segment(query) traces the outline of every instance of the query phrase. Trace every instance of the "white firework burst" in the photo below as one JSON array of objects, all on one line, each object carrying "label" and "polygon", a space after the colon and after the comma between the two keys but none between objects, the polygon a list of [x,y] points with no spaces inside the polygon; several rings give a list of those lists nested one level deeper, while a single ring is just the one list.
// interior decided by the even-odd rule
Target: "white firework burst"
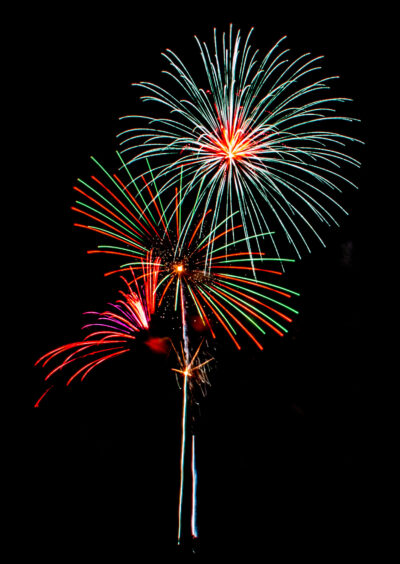
[{"label": "white firework burst", "polygon": [[249,249],[256,253],[260,250],[260,233],[273,231],[276,236],[269,236],[279,257],[277,239],[282,231],[300,258],[302,249],[310,250],[308,239],[311,233],[323,242],[314,223],[337,224],[336,212],[347,213],[335,199],[345,185],[355,185],[341,169],[349,165],[360,166],[360,162],[345,152],[348,142],[359,141],[343,132],[329,130],[332,125],[345,121],[359,121],[336,113],[337,105],[350,99],[325,96],[333,77],[315,79],[322,57],[313,57],[308,53],[293,59],[288,58],[289,49],[281,49],[282,39],[258,62],[258,51],[253,51],[250,45],[251,29],[241,49],[240,30],[234,35],[232,26],[228,35],[223,34],[220,46],[215,29],[213,51],[196,38],[207,78],[206,88],[200,88],[178,56],[168,49],[164,55],[171,67],[166,73],[175,83],[177,94],[151,83],[137,84],[145,91],[142,100],[158,103],[167,114],[159,116],[125,116],[121,119],[146,119],[145,126],[129,128],[119,134],[122,151],[128,153],[130,161],[150,157],[168,157],[157,166],[157,178],[163,181],[162,192],[170,189],[179,181],[186,201],[195,210],[213,208],[215,225],[225,217],[227,222],[239,210]]}]

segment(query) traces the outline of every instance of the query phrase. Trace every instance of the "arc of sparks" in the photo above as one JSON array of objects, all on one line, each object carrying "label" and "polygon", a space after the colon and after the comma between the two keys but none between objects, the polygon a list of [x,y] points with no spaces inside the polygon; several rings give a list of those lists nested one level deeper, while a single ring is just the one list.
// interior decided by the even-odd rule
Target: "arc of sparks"
[{"label": "arc of sparks", "polygon": [[[127,287],[126,291],[119,291],[122,297],[114,303],[109,304],[110,308],[102,313],[92,312],[85,313],[95,316],[95,320],[83,326],[82,330],[90,330],[89,334],[81,340],[63,345],[46,353],[37,360],[35,364],[45,367],[55,359],[64,356],[63,360],[47,373],[45,381],[49,380],[55,373],[62,371],[68,367],[78,364],[79,368],[75,370],[66,382],[67,386],[79,376],[82,381],[93,369],[108,360],[129,352],[132,344],[139,332],[149,330],[151,317],[155,311],[156,305],[155,295],[159,270],[159,259],[152,260],[149,252],[147,263],[142,264],[143,275],[140,283],[132,270],[132,281],[122,277]],[[37,408],[52,386],[39,398],[35,405]]]}]

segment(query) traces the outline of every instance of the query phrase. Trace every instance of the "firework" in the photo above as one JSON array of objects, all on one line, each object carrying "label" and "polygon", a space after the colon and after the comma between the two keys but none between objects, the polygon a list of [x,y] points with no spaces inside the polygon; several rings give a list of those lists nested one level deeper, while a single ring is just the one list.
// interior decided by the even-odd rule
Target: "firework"
[{"label": "firework", "polygon": [[[206,88],[200,88],[180,59],[171,50],[164,54],[171,67],[168,73],[181,93],[176,95],[154,84],[139,84],[145,91],[144,100],[161,104],[171,112],[165,117],[143,117],[149,123],[122,132],[118,172],[109,172],[93,158],[98,170],[88,181],[79,179],[74,189],[78,197],[73,208],[81,220],[74,225],[102,237],[100,243],[88,254],[104,254],[118,261],[106,275],[120,274],[128,288],[104,313],[87,312],[96,318],[82,328],[89,332],[83,339],[52,350],[36,362],[46,367],[58,362],[47,374],[46,381],[51,381],[55,373],[73,368],[66,385],[78,378],[83,379],[96,367],[131,350],[140,335],[145,335],[145,342],[153,352],[164,351],[164,345],[149,335],[150,323],[155,311],[170,322],[171,341],[179,366],[172,368],[182,392],[182,422],[178,526],[178,545],[184,536],[182,520],[184,485],[190,462],[191,484],[191,536],[197,538],[197,482],[195,414],[195,393],[199,388],[205,395],[211,358],[204,358],[199,336],[190,334],[190,317],[195,314],[203,331],[215,338],[220,326],[239,350],[244,335],[262,350],[265,335],[270,331],[282,337],[297,311],[291,304],[297,293],[279,282],[286,264],[295,261],[282,257],[277,242],[282,233],[300,257],[303,249],[311,250],[308,239],[311,232],[322,241],[313,221],[336,225],[336,210],[345,211],[335,199],[343,184],[355,185],[344,177],[341,167],[360,163],[343,151],[348,142],[356,140],[343,133],[329,131],[330,124],[353,120],[335,113],[335,106],[347,99],[325,96],[332,78],[312,78],[319,69],[320,57],[314,58],[307,54],[290,61],[279,41],[259,63],[250,45],[251,32],[242,45],[239,31],[235,37],[231,28],[228,36],[222,35],[222,46],[214,33],[214,52],[197,40],[207,79]],[[139,175],[136,171],[143,160],[148,167]],[[177,328],[181,347],[173,344]],[[50,389],[51,385],[37,401],[37,407]],[[129,283],[125,273],[132,275]]]},{"label": "firework", "polygon": [[[196,208],[189,208],[182,195],[182,174],[171,198],[159,191],[150,165],[147,173],[135,179],[119,154],[128,181],[123,182],[119,175],[109,173],[96,161],[103,177],[92,176],[90,183],[79,181],[80,188],[74,187],[81,196],[73,210],[91,219],[92,223],[76,225],[117,241],[118,245],[101,245],[88,253],[105,253],[129,259],[107,275],[142,269],[145,263],[150,270],[156,265],[159,276],[157,287],[157,308],[170,318],[173,311],[180,311],[181,353],[173,346],[180,366],[172,370],[182,379],[182,415],[178,528],[178,545],[182,538],[182,517],[188,432],[191,438],[190,464],[191,472],[191,532],[193,539],[198,537],[196,513],[197,499],[196,436],[188,423],[194,402],[194,384],[204,391],[208,383],[207,370],[210,359],[200,363],[199,356],[200,347],[191,355],[187,320],[189,304],[196,313],[203,327],[216,337],[215,322],[223,327],[237,348],[241,348],[239,333],[244,333],[262,350],[261,336],[269,329],[282,337],[287,331],[286,326],[297,311],[287,303],[296,293],[276,283],[282,272],[279,268],[286,259],[268,258],[265,251],[251,252],[246,246],[247,238],[241,224],[235,224],[233,212],[230,227],[224,219],[216,224],[212,220],[213,212],[211,207],[202,213]],[[269,238],[271,234],[266,231],[252,238]],[[233,241],[227,239],[230,232],[238,233]],[[278,268],[266,268],[269,261]]]},{"label": "firework", "polygon": [[[120,292],[122,298],[111,304],[109,309],[102,313],[94,312],[87,312],[86,314],[95,316],[95,320],[85,325],[82,329],[90,331],[82,340],[66,344],[51,351],[42,356],[36,363],[45,366],[64,355],[64,360],[49,372],[45,378],[46,382],[56,373],[68,367],[79,365],[79,368],[75,370],[66,382],[67,386],[78,377],[82,380],[95,368],[109,359],[114,358],[130,351],[138,333],[149,331],[151,316],[155,312],[156,304],[155,296],[158,277],[159,261],[151,261],[149,256],[149,260],[141,266],[143,271],[141,284],[138,283],[139,278],[132,273],[132,280],[129,282],[122,276],[128,290]],[[36,403],[35,408],[52,387],[51,385],[39,399]]]},{"label": "firework", "polygon": [[[186,444],[188,409],[188,404],[191,408],[193,401],[193,388],[194,382],[201,387],[203,387],[209,384],[206,367],[213,359],[211,358],[201,362],[198,357],[202,342],[199,346],[190,360],[189,360],[185,351],[186,348],[182,342],[181,347],[181,354],[173,347],[177,356],[180,368],[171,369],[182,377],[182,432],[181,445],[180,468],[180,480],[178,512],[178,544],[180,544],[182,535],[182,514],[185,468]],[[198,538],[197,521],[197,477],[195,439],[197,439],[193,430],[191,432],[191,487],[192,491],[191,502],[191,533],[193,538]]]},{"label": "firework", "polygon": [[[319,78],[321,57],[313,57],[308,53],[289,60],[289,50],[281,47],[283,38],[258,62],[258,51],[253,51],[250,45],[251,30],[242,46],[239,30],[235,37],[231,26],[228,36],[223,35],[220,44],[215,30],[213,50],[196,38],[206,77],[205,84],[201,88],[179,57],[169,49],[163,55],[171,67],[165,72],[172,80],[176,92],[151,83],[136,84],[145,92],[141,99],[159,104],[166,113],[155,116],[126,116],[122,118],[145,119],[147,124],[126,129],[120,133],[121,150],[131,161],[149,157],[166,158],[157,167],[157,177],[163,182],[161,191],[169,191],[183,171],[183,189],[195,209],[207,210],[212,202],[214,210],[211,232],[223,217],[227,223],[238,209],[250,250],[260,251],[259,239],[250,238],[253,234],[271,230],[282,232],[299,257],[305,249],[310,252],[309,238],[311,233],[323,242],[313,223],[337,224],[337,212],[346,213],[336,199],[343,186],[354,184],[344,176],[341,167],[351,165],[359,166],[359,162],[345,152],[346,144],[358,140],[330,128],[354,119],[336,114],[336,106],[348,98],[326,96],[334,77]],[[279,256],[278,242],[272,236],[275,253]]]},{"label": "firework", "polygon": [[[120,241],[120,245],[101,245],[88,253],[103,253],[130,258],[115,270],[105,273],[109,275],[142,268],[144,256],[152,256],[149,267],[157,262],[160,278],[157,287],[159,307],[181,309],[183,332],[188,327],[184,319],[189,299],[204,326],[215,337],[215,321],[225,329],[237,348],[241,349],[239,333],[244,333],[262,350],[260,338],[269,329],[282,337],[287,331],[286,325],[292,321],[292,315],[299,312],[287,303],[298,293],[279,285],[276,280],[282,275],[282,262],[294,262],[290,259],[268,257],[265,251],[251,252],[246,247],[249,238],[245,233],[243,224],[235,224],[232,213],[232,226],[227,228],[225,219],[215,225],[213,209],[209,208],[203,213],[188,212],[182,193],[182,183],[175,187],[173,199],[165,200],[158,189],[151,169],[141,177],[142,187],[138,187],[127,166],[122,166],[129,176],[126,184],[115,174],[110,174],[97,163],[105,177],[104,181],[92,176],[90,184],[80,181],[82,188],[74,187],[84,198],[77,201],[73,210],[93,220],[92,224],[74,224],[80,227],[94,231],[108,238]],[[265,232],[258,235],[252,235],[252,239],[270,239],[271,233]],[[233,232],[237,233],[234,241],[228,240],[228,235]],[[187,337],[183,335],[184,342],[187,347]]]}]

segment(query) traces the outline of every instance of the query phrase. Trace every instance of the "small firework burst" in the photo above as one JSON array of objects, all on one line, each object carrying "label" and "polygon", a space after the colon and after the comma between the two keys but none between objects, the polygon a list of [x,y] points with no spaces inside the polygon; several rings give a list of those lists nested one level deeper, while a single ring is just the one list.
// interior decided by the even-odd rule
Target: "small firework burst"
[{"label": "small firework burst", "polygon": [[[109,359],[114,358],[130,351],[139,334],[148,334],[151,318],[155,311],[156,305],[156,289],[159,267],[159,263],[156,259],[149,267],[150,262],[143,264],[143,275],[140,285],[132,270],[132,279],[129,283],[126,278],[122,277],[126,285],[126,291],[120,290],[121,298],[114,303],[109,304],[110,308],[102,313],[94,312],[86,312],[86,315],[95,316],[95,320],[83,326],[81,330],[89,330],[88,334],[81,340],[63,345],[47,353],[37,360],[36,365],[40,364],[44,367],[51,363],[55,359],[64,356],[64,360],[53,368],[45,377],[46,382],[56,373],[73,366],[76,368],[65,384],[70,385],[78,376],[82,380],[95,368]],[[36,407],[51,388],[51,385],[36,403]]]},{"label": "small firework burst", "polygon": [[179,368],[171,368],[174,372],[184,378],[188,378],[189,386],[191,387],[195,384],[197,384],[205,395],[206,388],[210,383],[208,376],[208,364],[214,360],[214,358],[209,358],[203,361],[200,360],[199,355],[203,342],[202,341],[193,355],[190,359],[186,358],[185,348],[183,343],[181,342],[180,353],[172,343],[172,345],[178,360]]}]

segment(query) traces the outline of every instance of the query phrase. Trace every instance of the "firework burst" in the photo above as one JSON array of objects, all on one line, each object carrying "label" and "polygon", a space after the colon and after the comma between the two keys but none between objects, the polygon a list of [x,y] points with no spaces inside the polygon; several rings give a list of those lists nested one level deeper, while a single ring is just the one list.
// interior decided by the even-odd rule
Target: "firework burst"
[{"label": "firework burst", "polygon": [[[169,190],[183,170],[185,195],[193,197],[193,206],[207,211],[211,201],[214,209],[212,228],[223,218],[228,222],[235,210],[239,210],[249,249],[259,251],[259,239],[249,239],[253,234],[271,230],[282,231],[299,257],[303,248],[311,251],[307,241],[311,232],[323,242],[313,224],[314,220],[330,225],[337,224],[336,211],[347,213],[335,199],[344,185],[356,186],[343,176],[342,167],[349,165],[359,166],[359,162],[344,152],[345,144],[357,140],[343,133],[328,130],[332,125],[354,119],[336,114],[336,106],[349,99],[326,95],[333,77],[317,78],[321,58],[305,54],[290,61],[287,50],[281,48],[282,39],[258,62],[258,52],[251,49],[249,32],[242,48],[240,32],[234,36],[231,26],[228,36],[223,35],[220,45],[215,31],[213,52],[196,38],[207,79],[204,88],[200,87],[178,56],[169,50],[163,54],[171,68],[166,72],[178,90],[176,94],[150,82],[136,85],[145,90],[142,100],[154,102],[170,113],[165,116],[127,116],[123,118],[146,119],[145,127],[133,127],[120,133],[121,151],[133,160],[150,157],[168,157],[167,163],[157,166],[157,175],[163,182],[162,191]],[[277,242],[273,236],[272,240],[278,257]]]},{"label": "firework burst", "polygon": [[[118,176],[101,169],[106,176],[105,182],[92,175],[91,184],[79,181],[84,188],[74,188],[86,199],[78,200],[74,210],[93,220],[92,224],[74,224],[80,227],[94,231],[108,238],[120,241],[124,245],[101,245],[88,253],[106,253],[118,256],[129,257],[129,261],[119,265],[117,269],[107,272],[106,275],[143,268],[144,255],[153,257],[144,264],[157,267],[160,275],[157,290],[158,307],[170,307],[173,299],[173,310],[180,308],[183,316],[188,299],[192,304],[203,325],[215,338],[214,321],[222,325],[237,347],[241,348],[237,333],[244,332],[261,350],[263,346],[256,334],[265,335],[267,328],[282,336],[287,332],[286,324],[292,321],[290,315],[298,313],[287,302],[297,293],[276,283],[276,279],[282,274],[281,264],[293,260],[269,257],[264,250],[254,254],[245,247],[249,238],[245,234],[243,224],[234,224],[234,216],[239,212],[234,212],[230,218],[233,224],[227,228],[225,218],[215,225],[211,208],[202,213],[186,209],[181,184],[175,187],[173,199],[164,201],[155,181],[152,170],[141,176],[142,188],[138,188],[127,167],[129,182],[123,183]],[[270,238],[271,233],[265,232],[258,235],[252,235],[252,239]],[[233,231],[237,237],[232,241],[227,238]]]},{"label": "firework burst", "polygon": [[204,396],[205,394],[206,387],[210,384],[206,366],[215,359],[209,358],[203,362],[199,358],[200,350],[204,342],[202,341],[193,355],[190,359],[186,358],[185,349],[184,345],[181,341],[181,349],[179,353],[178,349],[171,343],[178,360],[179,368],[172,368],[173,371],[183,379],[188,378],[190,383],[196,382],[201,389]]},{"label": "firework burst", "polygon": [[[135,276],[132,270],[132,279],[129,283],[126,278],[122,277],[126,285],[126,291],[120,291],[121,298],[114,303],[109,304],[110,308],[102,313],[94,312],[86,312],[86,314],[95,316],[95,320],[85,325],[82,329],[90,331],[82,340],[66,344],[47,353],[37,360],[36,365],[40,364],[44,367],[51,363],[55,359],[64,356],[64,360],[49,371],[44,381],[48,381],[54,374],[72,366],[76,368],[65,384],[70,385],[78,376],[82,380],[96,367],[108,360],[129,352],[139,333],[147,333],[150,328],[150,321],[156,307],[156,290],[159,267],[159,260],[152,261],[149,255],[149,260],[142,265],[143,273],[141,277]],[[35,408],[51,388],[51,385],[36,403]]]}]

